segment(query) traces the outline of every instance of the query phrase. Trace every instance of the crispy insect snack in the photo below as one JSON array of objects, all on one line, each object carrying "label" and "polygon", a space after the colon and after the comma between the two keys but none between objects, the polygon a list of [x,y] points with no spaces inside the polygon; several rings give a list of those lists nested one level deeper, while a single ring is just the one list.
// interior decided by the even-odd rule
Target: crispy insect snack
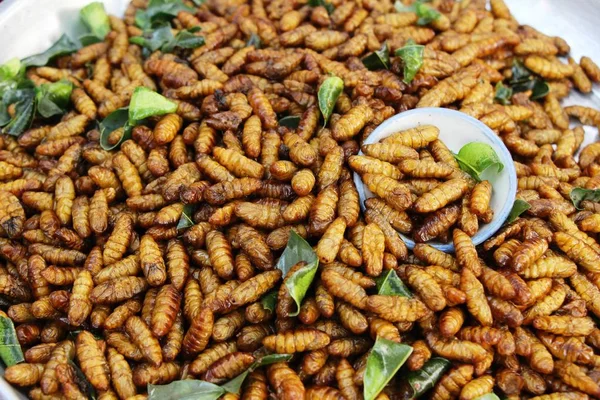
[{"label": "crispy insect snack", "polygon": [[[470,177],[462,172],[452,154],[443,142],[438,139],[439,131],[438,127],[426,125],[401,131],[388,136],[379,143],[362,145],[362,150],[366,155],[351,156],[348,160],[350,167],[356,172],[375,197],[367,200],[366,206],[383,215],[397,221],[400,216],[407,222],[398,222],[393,226],[397,231],[408,235],[416,242],[449,241],[449,233],[456,227],[460,227],[472,237],[476,234],[481,224],[489,223],[493,218],[493,211],[489,208],[493,190],[491,183],[487,180],[475,185]],[[467,204],[461,208],[458,203],[466,200]]]}]

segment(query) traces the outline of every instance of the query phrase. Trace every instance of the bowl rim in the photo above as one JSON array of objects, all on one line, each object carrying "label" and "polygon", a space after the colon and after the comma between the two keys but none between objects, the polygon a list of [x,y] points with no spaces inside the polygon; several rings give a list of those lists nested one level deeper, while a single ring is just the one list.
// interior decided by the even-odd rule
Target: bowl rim
[{"label": "bowl rim", "polygon": [[[502,227],[511,210],[516,197],[517,185],[517,180],[516,171],[510,151],[495,132],[482,122],[471,116],[456,110],[445,108],[426,107],[406,111],[396,114],[383,122],[363,141],[362,145],[376,143],[376,140],[370,140],[378,130],[384,129],[390,125],[394,124],[399,120],[413,115],[426,114],[444,114],[454,118],[460,118],[474,125],[488,139],[500,150],[498,155],[508,173],[508,199],[513,201],[507,201],[498,214],[495,216],[493,221],[487,224],[471,238],[475,246],[479,245],[492,236]],[[424,242],[439,250],[449,253],[454,252],[454,246],[452,242],[448,243],[430,242]],[[409,249],[414,249],[415,243],[412,239],[401,233],[398,233]],[[355,185],[363,185],[360,175],[354,172],[354,181]],[[363,212],[365,208],[364,203],[360,200],[360,206]],[[364,155],[361,149],[358,155]],[[418,124],[421,125],[432,125],[430,124]]]}]

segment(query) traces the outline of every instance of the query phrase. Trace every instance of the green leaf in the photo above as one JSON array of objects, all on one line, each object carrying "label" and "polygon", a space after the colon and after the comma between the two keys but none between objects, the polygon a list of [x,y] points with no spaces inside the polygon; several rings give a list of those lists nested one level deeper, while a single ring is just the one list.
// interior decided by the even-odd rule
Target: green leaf
[{"label": "green leaf", "polygon": [[545,97],[549,92],[549,87],[546,82],[537,77],[533,77],[533,78],[527,81],[514,84],[512,88],[514,92],[518,92],[531,91],[530,99],[535,100]]},{"label": "green leaf", "polygon": [[243,372],[236,377],[227,382],[220,386],[227,392],[237,394],[239,393],[242,385],[245,379],[248,375],[250,373],[250,369],[247,369],[247,370]]},{"label": "green leaf", "polygon": [[153,30],[146,31],[142,36],[136,36],[129,39],[130,43],[136,44],[153,52],[159,49],[163,52],[171,52],[176,48],[183,48],[187,49],[194,48],[204,45],[205,41],[204,37],[195,35],[200,29],[200,27],[196,27],[189,29],[185,29],[178,32],[175,37],[173,37],[170,25],[165,24]]},{"label": "green leaf", "polygon": [[48,84],[43,84],[36,89],[37,111],[42,117],[46,118],[64,113],[69,103],[73,85],[69,80],[61,80],[56,82]]},{"label": "green leaf", "polygon": [[490,393],[478,397],[474,400],[500,400],[500,399],[494,392]]},{"label": "green leaf", "polygon": [[498,173],[502,171],[504,167],[498,156],[492,147],[486,143],[476,142],[470,142],[462,147],[459,152],[455,157],[459,164],[460,168],[467,172],[475,179],[480,180],[480,176],[488,167],[496,166]]},{"label": "green leaf", "polygon": [[7,107],[3,101],[2,102],[0,97],[0,127],[2,127],[9,123],[11,119],[11,117],[8,112]]},{"label": "green leaf", "polygon": [[148,394],[148,400],[216,400],[227,392],[221,387],[215,384],[199,380],[187,380],[179,380],[166,385],[156,385],[148,384],[147,390]]},{"label": "green leaf", "polygon": [[134,24],[138,27],[144,30],[151,29],[152,25],[149,14],[145,11],[140,9],[138,9],[135,15]]},{"label": "green leaf", "polygon": [[145,87],[141,86],[136,88],[135,87],[129,106],[129,120],[130,124],[134,124],[134,122],[142,120],[151,116],[173,113],[177,110],[177,104],[169,100],[165,97]]},{"label": "green leaf", "polygon": [[403,47],[395,51],[395,55],[400,57],[403,61],[404,65],[403,75],[404,75],[403,81],[408,84],[413,80],[416,74],[417,74],[423,63],[424,46],[415,44],[415,42],[410,38]]},{"label": "green leaf", "polygon": [[34,117],[36,108],[35,93],[34,89],[26,88],[28,89],[20,89],[9,91],[4,94],[2,103],[7,107],[12,104],[15,104],[15,115],[7,123],[5,117],[0,117],[3,121],[4,127],[2,132],[13,136],[18,136],[30,127]]},{"label": "green leaf", "polygon": [[[84,331],[81,329],[77,329],[79,330],[73,330],[68,332],[67,337],[70,340],[76,341],[78,334]],[[91,332],[94,337],[97,340],[101,340],[104,338],[103,337],[100,333],[96,332],[97,333]]]},{"label": "green leaf", "polygon": [[291,115],[293,116],[286,116],[280,119],[279,121],[279,125],[291,128],[296,129],[299,125],[301,118],[300,116],[295,116]]},{"label": "green leaf", "polygon": [[275,310],[278,293],[277,290],[272,290],[263,296],[260,301],[262,306],[266,309],[272,312],[276,311]]},{"label": "green leaf", "polygon": [[540,99],[544,97],[548,94],[550,89],[549,88],[548,84],[544,81],[540,79],[537,78],[532,81],[534,82],[531,89],[532,93],[530,97],[531,100],[536,100]]},{"label": "green leaf", "polygon": [[331,76],[324,81],[319,88],[318,93],[318,101],[319,107],[324,119],[324,126],[326,125],[333,111],[337,100],[344,88],[344,83],[342,79],[335,76]]},{"label": "green leaf", "polygon": [[75,373],[75,382],[81,391],[85,394],[88,399],[95,400],[97,398],[95,389],[88,380],[84,373],[81,370],[72,360],[68,360],[68,364],[72,367]]},{"label": "green leaf", "polygon": [[579,187],[571,189],[570,196],[571,200],[576,208],[581,210],[580,203],[585,200],[589,200],[595,202],[600,201],[600,189],[587,189]]},{"label": "green leaf", "polygon": [[230,393],[239,394],[242,385],[244,381],[248,374],[260,367],[268,365],[279,362],[285,362],[291,360],[292,356],[291,354],[270,354],[260,358],[256,361],[245,371],[236,377],[222,385],[221,386],[224,390]]},{"label": "green leaf", "polygon": [[513,92],[521,92],[531,90],[532,92],[530,99],[537,100],[546,96],[549,92],[549,87],[545,81],[534,75],[531,71],[527,69],[521,61],[515,59],[511,69],[512,75],[509,81],[509,85],[512,86]]},{"label": "green leaf", "polygon": [[21,68],[21,64],[20,60],[16,58],[12,58],[5,63],[0,66],[0,81],[4,81],[15,80],[19,74]]},{"label": "green leaf", "polygon": [[438,11],[427,5],[425,0],[418,0],[406,7],[401,1],[397,0],[394,5],[398,12],[412,12],[416,14],[418,18],[417,25],[426,25],[440,18],[441,15]]},{"label": "green leaf", "polygon": [[194,34],[194,30],[182,30],[177,33],[175,37],[160,49],[164,52],[172,52],[176,48],[188,49],[192,49],[197,48],[205,44],[205,40],[203,36],[199,36]]},{"label": "green leaf", "polygon": [[[124,141],[130,138],[133,127],[146,118],[156,115],[162,115],[175,112],[178,105],[159,94],[145,87],[137,87],[134,91],[128,108],[122,108],[115,111],[105,118],[100,124],[100,143],[102,148],[106,150],[111,150],[118,147]],[[118,143],[112,145],[108,143],[108,139],[111,132],[124,126],[124,133]]]},{"label": "green leaf", "polygon": [[177,225],[177,230],[188,228],[194,225],[194,223],[191,217],[193,213],[194,208],[194,204],[185,204],[180,219]]},{"label": "green leaf", "polygon": [[170,22],[174,18],[175,18],[180,11],[194,12],[194,9],[185,5],[182,0],[150,0],[148,7],[144,10],[137,10],[135,18],[135,24],[139,27],[145,30],[166,22]]},{"label": "green leaf", "polygon": [[364,375],[364,400],[373,400],[383,389],[394,376],[413,351],[412,347],[405,344],[398,343],[379,337],[378,337],[367,359],[366,369]]},{"label": "green leaf", "polygon": [[297,309],[289,315],[296,316],[299,312],[301,303],[313,280],[318,268],[318,258],[310,245],[301,237],[296,232],[292,230],[285,249],[277,263],[276,267],[282,271],[284,277],[287,275],[292,266],[302,261],[307,262],[304,266],[287,278],[285,283],[291,296],[294,299]]},{"label": "green leaf", "polygon": [[362,59],[362,63],[370,70],[389,69],[390,60],[389,53],[389,47],[386,40],[379,50],[373,52],[366,56]]},{"label": "green leaf", "polygon": [[[100,135],[100,145],[105,150],[111,150],[118,147],[123,141],[128,139],[131,135],[132,126],[129,125],[128,121],[129,117],[128,108],[123,108],[116,110],[110,114],[103,120],[99,123]],[[108,143],[108,139],[111,133],[115,130],[122,127],[126,129],[120,141],[113,145]]]},{"label": "green leaf", "polygon": [[410,291],[403,282],[398,276],[394,269],[389,269],[386,273],[375,279],[377,286],[377,293],[380,295],[396,295],[404,297],[412,297],[412,293]]},{"label": "green leaf", "polygon": [[169,25],[165,25],[157,29],[150,31],[145,32],[143,36],[135,36],[130,38],[129,42],[143,47],[148,49],[153,52],[159,49],[174,39]]},{"label": "green leaf", "polygon": [[0,357],[6,366],[11,366],[24,361],[24,356],[15,331],[14,325],[11,319],[0,315]]},{"label": "green leaf", "polygon": [[420,1],[415,2],[416,13],[419,18],[416,25],[426,25],[440,18],[441,14],[436,10]]},{"label": "green leaf", "polygon": [[246,47],[253,46],[254,46],[255,49],[260,49],[262,44],[260,37],[260,36],[256,35],[258,34],[252,33],[250,37],[246,43]]},{"label": "green leaf", "polygon": [[89,34],[84,34],[78,37],[78,39],[82,47],[97,43],[104,41],[103,40],[92,34],[87,33]]},{"label": "green leaf", "polygon": [[198,399],[203,400],[212,400],[218,398],[227,392],[231,393],[238,394],[248,374],[260,367],[279,362],[285,362],[291,360],[293,354],[269,354],[258,359],[243,372],[234,378],[220,386],[207,382],[199,380],[185,380],[173,382],[168,385],[148,385],[148,400],[156,399],[175,400],[183,399],[194,400]]},{"label": "green leaf", "polygon": [[450,367],[451,363],[447,359],[439,357],[435,357],[428,360],[420,370],[409,372],[406,379],[412,390],[412,399],[418,398],[433,387]]},{"label": "green leaf", "polygon": [[0,127],[2,127],[9,123],[11,119],[10,115],[8,113],[6,105],[2,102],[0,100]]},{"label": "green leaf", "polygon": [[200,6],[205,3],[206,0],[192,0],[192,1],[196,6]]},{"label": "green leaf", "polygon": [[510,212],[504,224],[509,224],[513,222],[522,214],[526,211],[531,208],[531,205],[526,201],[520,199],[516,199]]},{"label": "green leaf", "polygon": [[512,85],[529,81],[531,77],[531,73],[524,65],[521,61],[516,58],[514,58],[511,70],[512,74],[509,84]]},{"label": "green leaf", "polygon": [[510,104],[510,100],[512,95],[512,88],[508,86],[504,86],[502,82],[498,82],[496,85],[495,90],[495,100],[499,103],[505,105],[506,105]]},{"label": "green leaf", "polygon": [[317,260],[316,255],[311,246],[300,236],[293,230],[291,230],[287,245],[277,263],[276,267],[282,271],[282,275],[286,276],[292,266],[301,261],[305,261],[309,264]]},{"label": "green leaf", "polygon": [[285,283],[291,296],[294,300],[296,305],[296,310],[288,314],[291,316],[296,316],[299,314],[302,301],[311,285],[318,268],[318,260],[308,263],[289,277]]},{"label": "green leaf", "polygon": [[23,65],[27,67],[34,66],[43,66],[53,59],[57,57],[65,55],[70,54],[78,50],[78,46],[67,36],[63,34],[58,41],[53,44],[49,49],[42,53],[28,57],[22,60]]},{"label": "green leaf", "polygon": [[104,5],[100,2],[92,2],[80,10],[80,18],[90,31],[93,36],[101,40],[103,40],[110,31],[111,30],[109,18],[105,10]]},{"label": "green leaf", "polygon": [[262,357],[253,364],[250,368],[253,371],[258,368],[268,365],[280,362],[286,362],[292,359],[293,355],[291,354],[270,354]]},{"label": "green leaf", "polygon": [[334,5],[330,3],[323,0],[309,0],[308,3],[309,6],[314,7],[323,6],[327,10],[328,14],[332,14],[335,9]]}]

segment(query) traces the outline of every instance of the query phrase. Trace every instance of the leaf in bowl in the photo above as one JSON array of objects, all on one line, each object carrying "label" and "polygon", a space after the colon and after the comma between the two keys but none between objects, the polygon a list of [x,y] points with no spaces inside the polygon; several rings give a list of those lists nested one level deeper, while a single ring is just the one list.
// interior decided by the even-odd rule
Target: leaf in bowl
[{"label": "leaf in bowl", "polygon": [[460,149],[459,153],[454,155],[462,169],[468,173],[475,179],[480,180],[480,175],[487,169],[496,166],[498,174],[503,170],[504,166],[497,154],[489,144],[478,142],[472,142],[465,145]]}]

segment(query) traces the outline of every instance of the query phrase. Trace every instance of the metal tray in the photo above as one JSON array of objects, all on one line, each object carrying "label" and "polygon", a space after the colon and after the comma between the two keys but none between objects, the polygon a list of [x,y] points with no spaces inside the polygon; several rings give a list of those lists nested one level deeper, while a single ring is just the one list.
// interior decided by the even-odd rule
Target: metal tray
[{"label": "metal tray", "polygon": [[[13,57],[23,58],[43,51],[49,47],[64,33],[69,33],[69,28],[78,17],[78,11],[92,0],[5,0],[0,2],[0,64]],[[600,28],[597,21],[598,9],[600,9],[600,0],[505,0],[515,18],[522,24],[528,24],[546,34],[562,36],[571,46],[571,56],[577,60],[585,54],[600,63]],[[585,95],[574,93],[563,101],[565,105],[577,104],[600,108],[600,88],[596,85],[592,93]],[[4,379],[0,378],[0,400],[10,400],[27,399],[24,395],[12,388]],[[108,13],[121,16],[130,0],[103,0]],[[598,140],[598,129],[585,126],[586,134],[584,145]]]}]

